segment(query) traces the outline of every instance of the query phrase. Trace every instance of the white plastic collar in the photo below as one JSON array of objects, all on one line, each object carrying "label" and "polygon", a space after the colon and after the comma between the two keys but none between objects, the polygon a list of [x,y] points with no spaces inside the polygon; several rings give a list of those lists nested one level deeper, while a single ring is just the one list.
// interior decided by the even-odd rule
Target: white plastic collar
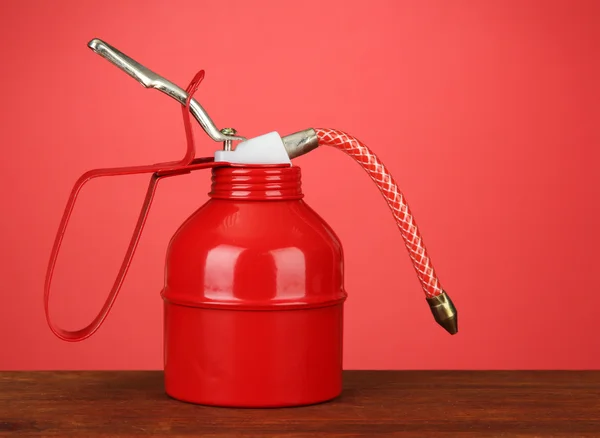
[{"label": "white plastic collar", "polygon": [[291,165],[291,161],[284,146],[282,139],[277,132],[271,132],[260,136],[252,138],[238,144],[234,151],[225,151],[221,150],[215,151],[214,158],[215,162],[226,162],[240,164],[287,164]]}]

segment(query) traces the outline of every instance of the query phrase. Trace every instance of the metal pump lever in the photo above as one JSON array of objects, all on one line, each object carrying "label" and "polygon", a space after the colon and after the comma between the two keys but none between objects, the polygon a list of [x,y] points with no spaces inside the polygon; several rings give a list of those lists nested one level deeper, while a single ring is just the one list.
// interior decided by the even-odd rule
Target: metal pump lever
[{"label": "metal pump lever", "polygon": [[[153,88],[166,94],[184,105],[188,96],[186,92],[178,86],[170,81],[162,77],[105,42],[95,37],[88,43],[88,47],[135,79],[147,88]],[[232,141],[232,140],[245,141],[245,137],[223,134],[216,126],[202,106],[193,98],[190,103],[190,111],[211,139],[217,142]]]},{"label": "metal pump lever", "polygon": [[[88,43],[88,47],[135,79],[147,88],[154,88],[173,98],[183,105],[186,105],[187,93],[180,87],[149,69],[100,39],[94,38]],[[204,109],[193,97],[190,102],[190,111],[194,117],[211,139],[217,142],[226,142],[230,145],[231,141],[246,141],[245,137],[234,135],[229,135],[219,130]],[[318,146],[318,141],[314,129],[309,129],[287,135],[281,138],[291,160],[312,150]]]}]

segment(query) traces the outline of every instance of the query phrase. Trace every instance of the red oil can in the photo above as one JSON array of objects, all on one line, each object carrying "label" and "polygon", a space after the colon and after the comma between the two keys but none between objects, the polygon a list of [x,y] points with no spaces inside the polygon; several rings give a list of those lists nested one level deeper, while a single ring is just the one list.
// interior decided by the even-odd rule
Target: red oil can
[{"label": "red oil can", "polygon": [[[300,168],[290,161],[321,146],[334,147],[354,159],[376,184],[393,214],[432,313],[438,323],[451,334],[457,333],[457,312],[447,293],[442,289],[411,212],[393,177],[373,152],[357,139],[341,131],[330,129],[308,129],[283,137],[274,132],[250,139],[238,136],[233,129],[218,130],[204,110],[192,97],[204,75],[201,71],[185,91],[149,70],[108,44],[96,39],[88,43],[91,48],[149,88],[158,89],[181,103],[188,142],[186,154],[180,161],[133,167],[92,170],[81,176],[73,188],[57,233],[46,276],[44,302],[48,325],[56,336],[67,341],[81,341],[92,335],[106,318],[118,294],[137,246],[159,179],[211,168],[212,184],[208,200],[179,227],[168,245],[164,287],[161,293],[164,307],[164,373],[166,393],[175,399],[199,404],[236,407],[277,407],[306,405],[334,399],[342,392],[343,308],[346,298],[342,245],[332,229],[303,199]],[[151,172],[147,195],[128,249],[112,289],[100,313],[88,326],[76,331],[68,331],[55,326],[49,314],[50,285],[61,242],[79,191],[91,178]],[[210,138],[223,143],[223,149],[210,157],[196,159],[190,115],[195,117]],[[241,141],[234,149],[232,141]]]},{"label": "red oil can", "polygon": [[342,248],[332,229],[302,199],[300,167],[273,167],[213,168],[213,183],[209,201],[195,212],[178,230],[168,248],[165,288],[162,294],[164,301],[165,390],[174,398],[198,403],[245,407],[298,405],[326,401],[341,393],[343,303],[346,297],[343,285],[343,265]]}]

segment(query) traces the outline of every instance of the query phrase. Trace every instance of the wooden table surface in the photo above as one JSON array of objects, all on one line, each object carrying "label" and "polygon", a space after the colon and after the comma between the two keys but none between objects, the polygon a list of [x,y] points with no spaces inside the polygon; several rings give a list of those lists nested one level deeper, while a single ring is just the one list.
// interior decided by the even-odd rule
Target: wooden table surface
[{"label": "wooden table surface", "polygon": [[157,371],[125,372],[0,372],[0,436],[131,437],[145,436],[250,437],[371,437],[384,436],[413,437],[460,437],[465,436],[488,437],[553,437],[600,436],[600,371],[577,372],[573,371],[485,371],[346,371],[344,394],[332,402],[307,407],[274,409],[245,409],[213,408],[178,402],[166,396],[163,390],[162,373]]}]

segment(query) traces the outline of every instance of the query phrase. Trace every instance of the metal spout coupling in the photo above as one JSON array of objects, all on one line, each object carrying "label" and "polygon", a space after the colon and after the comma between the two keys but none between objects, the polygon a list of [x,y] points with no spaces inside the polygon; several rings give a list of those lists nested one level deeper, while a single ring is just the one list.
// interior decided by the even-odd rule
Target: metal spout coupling
[{"label": "metal spout coupling", "polygon": [[310,128],[282,137],[284,147],[290,159],[293,159],[305,154],[317,148],[319,145],[317,134],[315,130]]},{"label": "metal spout coupling", "polygon": [[444,291],[439,295],[426,299],[429,305],[434,318],[436,322],[452,335],[456,334],[458,331],[458,318],[457,311],[452,301],[446,292]]}]

